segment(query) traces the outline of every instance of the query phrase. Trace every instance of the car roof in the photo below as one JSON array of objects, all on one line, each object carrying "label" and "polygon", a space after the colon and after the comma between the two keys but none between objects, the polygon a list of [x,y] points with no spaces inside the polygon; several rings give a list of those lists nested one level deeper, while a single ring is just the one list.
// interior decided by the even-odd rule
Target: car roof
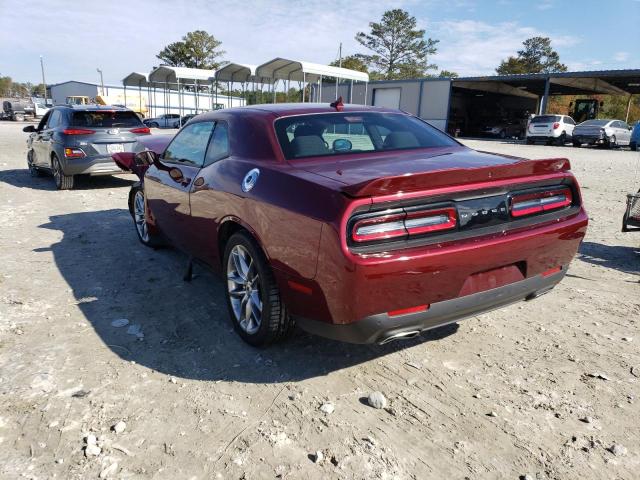
[{"label": "car roof", "polygon": [[[223,112],[226,114],[236,114],[234,113],[246,114],[252,112],[255,114],[275,115],[281,117],[295,115],[325,113],[335,113],[339,111],[328,103],[280,103],[278,104],[259,104],[218,110],[202,114],[198,118],[204,120],[218,112]],[[355,104],[344,104],[342,112],[379,112],[398,113],[399,110]]]},{"label": "car roof", "polygon": [[55,108],[64,108],[76,111],[133,111],[128,108],[109,105],[87,104],[89,105],[61,105],[53,107]]}]

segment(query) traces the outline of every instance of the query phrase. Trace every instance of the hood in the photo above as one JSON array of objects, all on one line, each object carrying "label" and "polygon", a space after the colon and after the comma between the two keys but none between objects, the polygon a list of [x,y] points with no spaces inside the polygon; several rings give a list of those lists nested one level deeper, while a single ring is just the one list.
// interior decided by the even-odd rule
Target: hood
[{"label": "hood", "polygon": [[505,179],[570,170],[570,165],[568,159],[558,159],[530,160],[485,152],[479,152],[460,146],[442,148],[424,149],[417,151],[398,151],[381,154],[360,154],[348,157],[290,162],[298,168],[332,180],[341,184],[340,190],[350,196],[384,195],[493,180]]}]

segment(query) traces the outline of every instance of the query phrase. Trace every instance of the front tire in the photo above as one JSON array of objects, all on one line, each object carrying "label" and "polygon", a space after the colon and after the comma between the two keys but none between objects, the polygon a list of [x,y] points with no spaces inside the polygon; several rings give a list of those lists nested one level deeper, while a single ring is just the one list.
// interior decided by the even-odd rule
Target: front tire
[{"label": "front tire", "polygon": [[236,331],[245,342],[257,347],[265,346],[283,339],[293,330],[294,322],[288,314],[282,301],[275,279],[265,256],[253,238],[247,232],[241,231],[231,236],[226,245],[223,260],[223,264],[227,286],[227,304],[230,316]]},{"label": "front tire", "polygon": [[581,146],[581,143],[577,141],[573,141],[572,143],[573,147],[578,148],[582,147]]},{"label": "front tire", "polygon": [[152,248],[157,248],[163,245],[162,238],[157,234],[151,232],[147,220],[146,202],[142,186],[134,186],[132,190],[130,210],[133,219],[134,225],[138,238],[143,245]]},{"label": "front tire", "polygon": [[42,174],[41,170],[34,165],[33,158],[33,152],[34,151],[30,150],[27,155],[27,163],[29,172],[32,178],[33,177],[38,177],[42,176]]},{"label": "front tire", "polygon": [[613,136],[609,137],[607,144],[608,148],[613,149],[617,147],[617,140],[614,134]]},{"label": "front tire", "polygon": [[74,175],[65,175],[64,171],[58,158],[55,154],[52,158],[52,170],[55,183],[57,190],[68,190],[73,188],[74,184]]}]

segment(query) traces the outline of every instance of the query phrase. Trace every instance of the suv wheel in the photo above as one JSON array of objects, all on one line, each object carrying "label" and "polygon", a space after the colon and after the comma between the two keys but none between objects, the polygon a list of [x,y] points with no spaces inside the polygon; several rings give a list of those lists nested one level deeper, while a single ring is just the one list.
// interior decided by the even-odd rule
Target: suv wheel
[{"label": "suv wheel", "polygon": [[559,146],[563,146],[566,144],[567,140],[566,132],[563,132],[558,138],[557,142]]},{"label": "suv wheel", "polygon": [[282,302],[278,288],[266,258],[251,236],[242,231],[231,236],[225,247],[223,262],[227,285],[227,305],[235,330],[246,342],[254,346],[264,346],[284,338],[293,330],[294,323]]},{"label": "suv wheel", "polygon": [[72,189],[74,185],[74,175],[65,175],[61,164],[57,156],[54,155],[52,158],[52,170],[57,190],[65,190]]}]

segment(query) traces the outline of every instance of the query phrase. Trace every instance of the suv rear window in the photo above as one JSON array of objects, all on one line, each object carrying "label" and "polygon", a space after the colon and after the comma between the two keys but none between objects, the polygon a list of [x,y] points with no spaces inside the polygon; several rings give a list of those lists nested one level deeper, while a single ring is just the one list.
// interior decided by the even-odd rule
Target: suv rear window
[{"label": "suv rear window", "polygon": [[551,123],[560,122],[561,118],[559,115],[540,115],[542,116],[537,116],[532,119],[531,119],[530,123],[534,124],[539,123]]},{"label": "suv rear window", "polygon": [[143,125],[139,117],[133,111],[78,111],[73,113],[72,120],[72,126],[79,127],[106,128],[127,128],[142,127]]},{"label": "suv rear window", "polygon": [[369,152],[377,152],[451,146],[459,145],[456,141],[425,122],[405,114],[370,112],[347,112],[339,113],[303,115],[281,118],[275,122],[275,130],[286,159],[296,159],[317,156],[330,156]]}]

